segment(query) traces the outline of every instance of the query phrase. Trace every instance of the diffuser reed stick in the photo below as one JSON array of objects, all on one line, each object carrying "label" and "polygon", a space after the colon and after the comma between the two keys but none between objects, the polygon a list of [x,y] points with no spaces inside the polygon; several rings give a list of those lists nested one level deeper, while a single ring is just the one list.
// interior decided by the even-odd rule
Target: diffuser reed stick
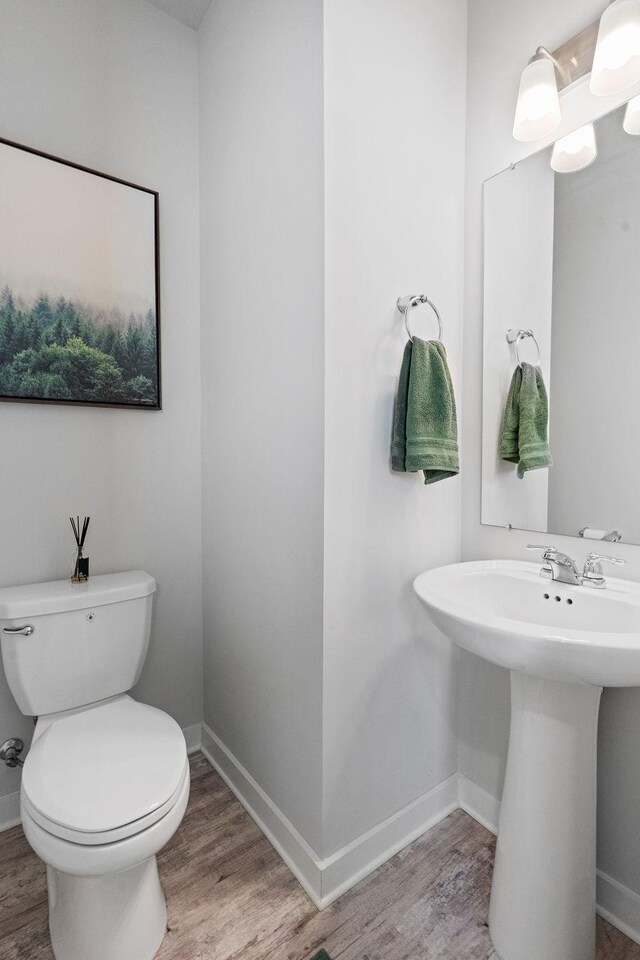
[{"label": "diffuser reed stick", "polygon": [[69,517],[76,542],[77,548],[76,560],[73,574],[71,578],[72,582],[77,583],[88,581],[89,576],[89,558],[83,557],[83,550],[90,522],[90,517],[84,517],[81,528],[80,521],[80,516],[75,517],[77,518]]}]

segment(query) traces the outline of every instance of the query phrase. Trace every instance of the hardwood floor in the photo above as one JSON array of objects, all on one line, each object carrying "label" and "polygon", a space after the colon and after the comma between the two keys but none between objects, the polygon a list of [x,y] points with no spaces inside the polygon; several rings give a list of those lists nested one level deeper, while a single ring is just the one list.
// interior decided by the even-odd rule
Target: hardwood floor
[{"label": "hardwood floor", "polygon": [[[192,792],[187,814],[178,832],[159,857],[160,872],[168,904],[168,932],[156,960],[308,960],[323,945],[334,960],[494,960],[486,920],[494,846],[494,837],[461,810],[456,812],[381,867],[321,914],[317,911],[283,862],[206,760],[200,754],[192,759]],[[0,835],[0,960],[54,960],[48,940],[45,868],[31,851],[19,827]],[[640,948],[599,918],[597,960],[640,960]]]}]

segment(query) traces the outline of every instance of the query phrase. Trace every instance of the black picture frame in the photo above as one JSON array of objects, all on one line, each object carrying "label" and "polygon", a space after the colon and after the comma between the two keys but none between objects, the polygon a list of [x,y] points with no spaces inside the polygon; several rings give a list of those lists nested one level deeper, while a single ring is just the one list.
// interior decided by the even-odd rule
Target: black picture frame
[{"label": "black picture frame", "polygon": [[[0,137],[0,401],[143,410],[162,410],[160,313],[160,224],[158,191]],[[70,289],[68,296],[60,293],[65,280],[61,278],[55,296],[42,287],[36,296],[34,283],[27,279],[28,292],[22,291],[23,273],[13,279],[11,266],[3,268],[3,243],[8,254],[13,236],[19,236],[22,249],[29,249],[29,231],[38,250],[36,259],[40,267],[47,262],[46,245],[60,242],[52,230],[50,240],[31,223],[26,227],[2,214],[2,189],[8,204],[12,193],[11,178],[3,177],[3,161],[9,158],[19,174],[14,183],[24,175],[25,180],[39,168],[38,188],[42,193],[46,167],[39,164],[42,160],[82,175],[82,194],[91,197],[91,186],[86,176],[98,178],[103,189],[96,188],[96,212],[103,215],[100,221],[103,231],[125,236],[127,227],[104,215],[108,200],[108,184],[117,188],[115,208],[121,206],[124,196],[120,188],[133,191],[131,204],[141,208],[135,226],[153,248],[143,247],[145,266],[143,287],[154,296],[147,312],[128,310],[114,304],[124,291],[117,289],[118,277],[104,280],[113,283],[113,303],[89,303]],[[83,255],[81,242],[93,232],[88,226],[76,238],[80,259]],[[5,335],[8,315],[13,315],[14,340]],[[20,183],[20,191],[29,198],[28,184]],[[41,325],[38,311],[46,317]],[[150,209],[146,210],[146,196],[150,201]],[[59,211],[62,200],[54,201]],[[30,171],[24,170],[29,157]],[[28,268],[25,264],[24,277],[28,277]],[[66,188],[73,192],[71,181]],[[11,355],[12,343],[17,347]]]}]

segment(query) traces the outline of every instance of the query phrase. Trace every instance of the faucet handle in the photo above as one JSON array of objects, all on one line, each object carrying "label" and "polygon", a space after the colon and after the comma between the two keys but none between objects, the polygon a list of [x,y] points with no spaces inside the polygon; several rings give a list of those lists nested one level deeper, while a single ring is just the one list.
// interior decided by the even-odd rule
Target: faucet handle
[{"label": "faucet handle", "polygon": [[551,552],[555,552],[557,548],[553,545],[527,544],[526,548],[529,550],[542,550],[545,554]]},{"label": "faucet handle", "polygon": [[540,572],[540,576],[545,579],[553,579],[553,570],[550,563],[547,562],[550,556],[551,555],[557,553],[555,545],[527,544],[527,550],[541,550],[543,553],[543,563]]},{"label": "faucet handle", "polygon": [[615,565],[626,565],[626,560],[619,558],[615,558],[610,556],[597,554],[592,552],[593,553],[589,553],[585,561],[585,571],[588,566],[590,570],[595,564],[599,564],[605,562],[611,563]]},{"label": "faucet handle", "polygon": [[583,576],[584,582],[599,586],[604,586],[605,580],[602,574],[601,563],[609,563],[622,566],[626,564],[626,560],[605,555],[601,555],[596,553],[589,553],[585,561],[583,572]]}]

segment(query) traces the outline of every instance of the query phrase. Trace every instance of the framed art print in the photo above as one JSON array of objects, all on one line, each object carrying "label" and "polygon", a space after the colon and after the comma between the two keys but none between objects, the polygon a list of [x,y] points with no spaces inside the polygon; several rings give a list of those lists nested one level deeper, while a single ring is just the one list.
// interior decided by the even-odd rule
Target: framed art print
[{"label": "framed art print", "polygon": [[0,139],[0,400],[93,405],[160,409],[159,294],[158,259],[158,193]]}]

